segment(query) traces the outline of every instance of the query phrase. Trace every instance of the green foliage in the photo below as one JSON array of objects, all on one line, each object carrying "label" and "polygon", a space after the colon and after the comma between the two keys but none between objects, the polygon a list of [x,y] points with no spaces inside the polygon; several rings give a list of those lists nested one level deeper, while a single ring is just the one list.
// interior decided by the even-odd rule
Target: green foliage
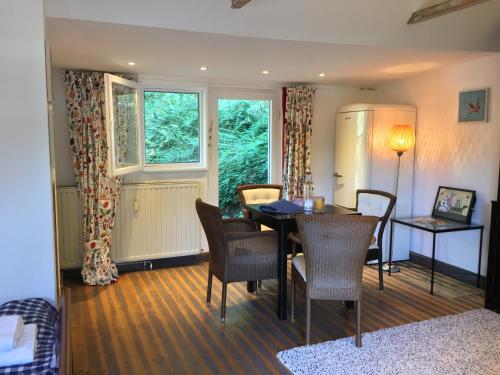
[{"label": "green foliage", "polygon": [[185,93],[163,92],[145,91],[144,96],[145,151],[145,164],[180,163],[190,163],[199,162],[200,158],[199,137],[199,95],[195,93]]},{"label": "green foliage", "polygon": [[241,215],[241,208],[236,188],[239,184],[252,184],[268,183],[269,157],[269,117],[270,105],[269,101],[257,100],[219,99],[218,104],[219,127],[218,140],[219,146],[218,150],[219,166],[219,204],[224,216],[234,217]]}]

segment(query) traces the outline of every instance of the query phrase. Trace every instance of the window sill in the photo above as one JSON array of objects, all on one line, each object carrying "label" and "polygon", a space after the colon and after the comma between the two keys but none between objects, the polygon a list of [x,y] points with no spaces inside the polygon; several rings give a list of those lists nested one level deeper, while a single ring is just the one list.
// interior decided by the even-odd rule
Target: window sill
[{"label": "window sill", "polygon": [[143,172],[149,173],[160,172],[181,172],[186,171],[184,172],[208,171],[208,167],[198,164],[194,165],[184,164],[177,165],[147,165],[143,167]]}]

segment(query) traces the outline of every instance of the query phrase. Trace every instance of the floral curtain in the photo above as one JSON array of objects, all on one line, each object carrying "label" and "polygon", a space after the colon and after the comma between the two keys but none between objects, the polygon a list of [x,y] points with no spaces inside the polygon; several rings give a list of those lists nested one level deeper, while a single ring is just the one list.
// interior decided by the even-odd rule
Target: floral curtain
[{"label": "floral curtain", "polygon": [[84,244],[83,253],[83,260],[81,273],[85,284],[90,285],[105,285],[117,280],[118,274],[116,266],[111,259],[110,252],[112,233],[121,185],[121,177],[110,178],[107,169],[107,157],[108,149],[105,122],[105,104],[104,73],[71,71],[64,71],[64,77],[70,134],[70,145],[73,155],[73,165],[83,206],[83,240]]},{"label": "floral curtain", "polygon": [[296,87],[283,89],[284,98],[283,151],[283,176],[282,174],[284,195],[290,198],[303,194],[303,186],[306,172],[310,171],[311,151],[310,151],[312,131],[313,105],[314,97],[316,89],[308,87]]}]

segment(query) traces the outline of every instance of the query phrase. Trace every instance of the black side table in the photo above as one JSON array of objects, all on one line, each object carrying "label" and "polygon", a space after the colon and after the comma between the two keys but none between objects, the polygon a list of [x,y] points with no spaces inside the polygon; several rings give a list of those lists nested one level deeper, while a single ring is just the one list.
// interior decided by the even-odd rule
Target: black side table
[{"label": "black side table", "polygon": [[480,282],[480,276],[482,245],[484,225],[476,224],[467,224],[448,220],[439,218],[425,217],[417,217],[413,218],[391,218],[390,235],[389,264],[389,275],[391,275],[392,256],[393,248],[393,239],[394,225],[398,224],[410,227],[432,233],[433,237],[432,257],[431,276],[431,285],[430,294],[433,295],[434,289],[435,255],[436,235],[440,233],[445,233],[461,231],[476,230],[480,230],[479,250],[478,261],[477,284],[479,288]]}]

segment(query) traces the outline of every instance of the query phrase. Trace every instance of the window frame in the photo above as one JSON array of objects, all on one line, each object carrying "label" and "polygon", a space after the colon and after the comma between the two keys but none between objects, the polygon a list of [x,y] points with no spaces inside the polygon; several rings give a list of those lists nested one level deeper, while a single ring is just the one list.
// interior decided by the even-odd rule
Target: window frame
[{"label": "window frame", "polygon": [[[207,115],[207,87],[193,86],[189,85],[163,84],[150,84],[140,83],[138,92],[140,105],[139,106],[142,150],[143,170],[145,172],[185,171],[208,171],[207,161],[208,157],[207,152],[207,122],[208,124]],[[174,163],[152,164],[146,164],[146,155],[144,105],[144,93],[148,91],[171,93],[175,93],[198,94],[199,102],[199,150],[200,160],[196,163]]]},{"label": "window frame", "polygon": [[208,186],[208,197],[211,202],[219,202],[218,180],[219,178],[218,157],[218,99],[266,100],[269,100],[271,104],[270,109],[269,150],[269,183],[281,184],[282,162],[282,117],[281,108],[282,94],[280,88],[263,88],[232,86],[222,86],[212,85],[209,91],[210,119],[209,140],[211,144],[209,157],[210,163],[210,167],[207,176],[210,182]]},{"label": "window frame", "polygon": [[[143,157],[144,151],[143,152],[144,143],[141,139],[143,136],[142,128],[140,120],[140,113],[141,101],[139,95],[139,84],[135,81],[133,81],[107,73],[104,74],[105,88],[105,101],[106,123],[106,134],[108,145],[108,156],[107,154],[108,171],[111,177],[126,175],[135,172],[142,171],[144,163]],[[137,145],[137,164],[125,167],[116,167],[116,160],[115,133],[114,125],[115,126],[113,106],[113,96],[112,87],[113,83],[128,87],[135,89],[136,101],[136,136],[138,140]]]}]

